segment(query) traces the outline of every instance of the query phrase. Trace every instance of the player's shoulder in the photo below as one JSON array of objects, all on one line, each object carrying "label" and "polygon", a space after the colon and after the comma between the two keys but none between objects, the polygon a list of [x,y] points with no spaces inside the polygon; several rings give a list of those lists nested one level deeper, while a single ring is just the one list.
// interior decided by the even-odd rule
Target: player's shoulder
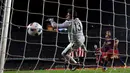
[{"label": "player's shoulder", "polygon": [[78,18],[75,18],[76,23],[77,22],[81,22],[82,21]]},{"label": "player's shoulder", "polygon": [[75,18],[75,20],[81,20],[79,18]]}]

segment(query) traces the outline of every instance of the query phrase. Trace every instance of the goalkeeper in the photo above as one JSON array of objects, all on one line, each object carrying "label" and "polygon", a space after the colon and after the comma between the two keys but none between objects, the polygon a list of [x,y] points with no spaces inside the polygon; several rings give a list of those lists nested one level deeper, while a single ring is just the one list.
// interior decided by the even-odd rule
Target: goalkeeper
[{"label": "goalkeeper", "polygon": [[[68,9],[66,17],[66,21],[60,24],[56,23],[54,20],[50,18],[50,19],[47,20],[50,21],[50,22],[52,26],[52,27],[59,28],[67,28],[68,30],[68,39],[70,43],[68,45],[62,52],[63,53],[61,53],[63,57],[64,57],[66,62],[68,63],[72,63],[77,64],[77,61],[70,56],[69,53],[75,49],[80,47],[84,49],[86,53],[87,51],[85,44],[84,46],[85,38],[85,37],[83,33],[83,26],[79,18],[77,18],[77,12],[76,11],[72,11],[72,9]],[[76,70],[77,66],[75,66],[70,69],[72,70]]]}]

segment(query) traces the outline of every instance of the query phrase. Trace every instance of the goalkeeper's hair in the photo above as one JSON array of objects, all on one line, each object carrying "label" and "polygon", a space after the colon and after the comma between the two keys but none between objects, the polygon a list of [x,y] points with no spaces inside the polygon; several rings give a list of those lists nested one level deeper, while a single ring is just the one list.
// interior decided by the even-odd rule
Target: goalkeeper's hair
[{"label": "goalkeeper's hair", "polygon": [[67,12],[68,13],[70,13],[72,17],[73,16],[75,18],[77,18],[77,13],[74,9],[74,12],[72,9],[68,9]]}]

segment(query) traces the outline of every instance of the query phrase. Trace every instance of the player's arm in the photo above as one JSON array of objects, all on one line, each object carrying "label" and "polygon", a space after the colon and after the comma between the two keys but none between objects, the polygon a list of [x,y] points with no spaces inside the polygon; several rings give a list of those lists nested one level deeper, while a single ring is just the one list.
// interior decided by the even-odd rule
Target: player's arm
[{"label": "player's arm", "polygon": [[101,48],[104,48],[106,44],[106,42],[104,42]]},{"label": "player's arm", "polygon": [[105,47],[106,43],[105,41],[99,50],[101,53]]},{"label": "player's arm", "polygon": [[115,40],[115,45],[118,45],[119,41],[120,40]]},{"label": "player's arm", "polygon": [[118,47],[119,41],[120,40],[116,39],[114,41],[114,49],[117,49]]},{"label": "player's arm", "polygon": [[67,21],[67,20],[64,22],[60,24],[57,23],[52,19],[47,20],[50,21],[50,22],[53,28],[54,27],[57,28],[55,27],[62,28],[66,28],[70,26],[72,22],[71,21]]}]

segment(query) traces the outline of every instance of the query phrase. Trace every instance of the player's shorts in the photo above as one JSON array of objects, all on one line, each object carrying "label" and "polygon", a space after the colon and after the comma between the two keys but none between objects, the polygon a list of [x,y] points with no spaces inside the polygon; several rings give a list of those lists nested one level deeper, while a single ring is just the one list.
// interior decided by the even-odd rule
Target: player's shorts
[{"label": "player's shorts", "polygon": [[106,58],[107,56],[107,52],[102,52],[102,58]]},{"label": "player's shorts", "polygon": [[120,51],[111,49],[106,52],[102,52],[102,58],[117,58],[119,53],[119,52]]},{"label": "player's shorts", "polygon": [[118,50],[115,50],[111,49],[107,51],[108,54],[112,54],[115,55],[119,53]]},{"label": "player's shorts", "polygon": [[113,58],[118,58],[119,51],[118,50],[114,50],[112,49],[107,52],[108,53],[107,56],[112,59]]}]

